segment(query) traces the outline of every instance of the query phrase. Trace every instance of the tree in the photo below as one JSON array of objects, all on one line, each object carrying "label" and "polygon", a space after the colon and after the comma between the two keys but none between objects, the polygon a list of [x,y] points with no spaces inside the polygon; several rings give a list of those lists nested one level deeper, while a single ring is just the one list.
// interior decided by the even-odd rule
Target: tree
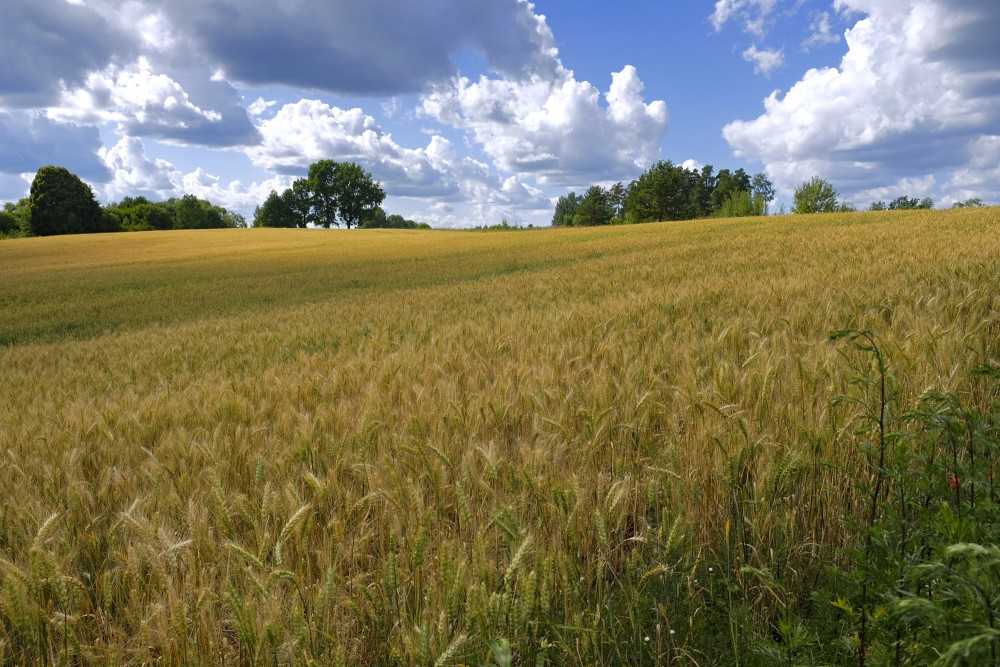
[{"label": "tree", "polygon": [[838,194],[835,188],[828,182],[817,176],[799,185],[794,194],[794,202],[793,213],[807,213],[836,212],[838,205],[837,200]]},{"label": "tree", "polygon": [[337,218],[339,203],[339,197],[337,173],[340,164],[332,160],[320,160],[309,167],[308,176],[306,180],[306,187],[309,193],[310,209],[310,221],[321,227],[340,226]]},{"label": "tree", "polygon": [[701,218],[710,216],[714,212],[712,201],[712,197],[717,185],[717,179],[713,172],[713,165],[707,165],[703,167],[695,180],[692,193],[692,216],[696,218]]},{"label": "tree", "polygon": [[594,185],[587,190],[574,216],[574,226],[594,226],[610,224],[615,214],[608,191],[598,185]]},{"label": "tree", "polygon": [[572,226],[575,215],[580,204],[580,200],[573,191],[569,195],[563,196],[558,199],[552,221],[552,226]]},{"label": "tree", "polygon": [[6,210],[2,210],[0,213],[0,237],[10,236],[18,234],[20,231],[20,225],[18,220],[14,214]]},{"label": "tree", "polygon": [[29,198],[22,198],[17,203],[11,202],[5,203],[1,212],[0,210],[0,236],[17,236],[30,233],[30,202]]},{"label": "tree", "polygon": [[385,211],[382,207],[378,207],[368,213],[362,221],[360,227],[368,229],[383,228],[389,228],[388,217]]},{"label": "tree", "polygon": [[628,187],[621,182],[617,182],[607,190],[608,201],[613,211],[613,218],[618,219],[622,218],[623,213],[628,191]]},{"label": "tree", "polygon": [[231,212],[222,207],[218,207],[220,211],[224,228],[235,228],[244,229],[248,227],[247,221],[243,215],[235,212]]},{"label": "tree", "polygon": [[732,193],[728,199],[723,202],[720,208],[716,210],[713,216],[718,218],[739,217],[746,217],[759,215],[763,214],[764,203],[761,197],[751,197],[749,192],[743,190],[739,190]]},{"label": "tree", "polygon": [[306,228],[311,219],[311,195],[307,179],[298,179],[293,182],[292,186],[284,191],[281,197],[290,214],[295,221],[294,227]]},{"label": "tree", "polygon": [[914,210],[921,207],[921,201],[915,198],[912,198],[905,196],[900,196],[888,203],[888,210]]},{"label": "tree", "polygon": [[750,192],[751,198],[754,203],[755,215],[766,215],[770,204],[774,200],[776,192],[773,185],[764,173],[757,173],[752,179],[750,185]]},{"label": "tree", "polygon": [[195,195],[188,194],[183,196],[176,206],[174,226],[175,229],[200,229],[207,226],[207,217],[200,201]]},{"label": "tree", "polygon": [[309,204],[308,221],[323,227],[339,226],[342,221],[349,229],[353,226],[359,226],[364,217],[381,205],[385,198],[385,193],[380,184],[373,179],[371,175],[356,163],[338,163],[332,160],[321,160],[311,165],[307,177],[297,193],[293,183],[293,193],[297,195],[305,194]]},{"label": "tree", "polygon": [[266,200],[255,208],[254,219],[253,223],[254,227],[284,228],[300,227],[301,219],[292,209],[285,197],[272,190]]},{"label": "tree", "polygon": [[425,223],[418,223],[412,220],[404,218],[402,215],[396,214],[387,215],[382,207],[377,207],[371,211],[366,213],[359,227],[367,229],[385,228],[394,229],[428,229],[431,227]]},{"label": "tree", "polygon": [[201,202],[204,215],[202,228],[207,229],[211,229],[226,228],[226,223],[224,215],[225,210],[220,207],[213,206],[207,202]]},{"label": "tree", "polygon": [[144,197],[138,197],[125,197],[121,202],[109,204],[105,209],[105,214],[111,218],[119,228],[125,231],[143,231],[172,229],[174,221],[172,211],[165,203],[152,203]]},{"label": "tree", "polygon": [[336,184],[339,202],[338,210],[339,216],[349,229],[353,226],[358,226],[363,218],[369,213],[380,206],[384,200],[386,195],[380,184],[374,180],[371,174],[367,172],[358,164],[350,162],[341,164],[336,172]]},{"label": "tree", "polygon": [[713,212],[722,207],[725,202],[729,199],[737,192],[744,191],[749,193],[751,190],[751,179],[744,169],[740,168],[731,173],[728,169],[722,169],[718,174],[716,181],[716,186],[711,196],[712,208]]},{"label": "tree", "polygon": [[966,200],[958,202],[953,203],[952,208],[975,208],[984,207],[985,205],[981,198],[971,198]]},{"label": "tree", "polygon": [[47,166],[39,169],[31,185],[29,198],[30,204],[29,231],[30,235],[43,236],[61,234],[92,233],[113,230],[112,221],[104,216],[101,208],[96,200],[90,187],[76,176],[63,167]]},{"label": "tree", "polygon": [[636,223],[656,221],[679,220],[692,219],[695,208],[695,187],[699,180],[699,173],[674,164],[669,160],[659,162],[648,169],[630,186],[624,208],[625,222]]}]

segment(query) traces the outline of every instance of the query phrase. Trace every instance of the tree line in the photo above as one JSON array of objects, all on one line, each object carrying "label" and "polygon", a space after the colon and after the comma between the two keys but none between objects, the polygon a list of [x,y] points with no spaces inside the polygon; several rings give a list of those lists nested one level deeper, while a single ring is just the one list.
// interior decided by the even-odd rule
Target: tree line
[{"label": "tree line", "polygon": [[[581,196],[573,192],[557,199],[552,226],[589,226],[707,218],[766,215],[776,192],[763,172],[751,177],[744,169],[715,171],[711,164],[696,170],[667,161],[657,162],[629,185],[619,182],[607,188],[594,184]],[[133,196],[101,208],[90,187],[64,167],[46,166],[38,170],[28,197],[0,209],[0,237],[150,230],[236,228],[248,226],[243,216],[190,194],[157,202]],[[381,205],[387,195],[379,183],[358,164],[321,160],[311,165],[306,177],[300,178],[280,194],[274,191],[255,209],[254,227],[319,227],[430,229],[426,223],[418,223],[397,214],[387,214]],[[852,203],[842,200],[832,184],[817,176],[797,186],[791,213],[849,212],[858,210]],[[934,207],[933,199],[903,196],[889,201],[872,201],[869,211],[929,209]],[[952,204],[955,208],[985,206],[981,199],[974,198]],[[511,228],[505,223],[497,228]]]},{"label": "tree line", "polygon": [[31,185],[29,196],[14,203],[6,203],[0,213],[0,236],[44,236],[68,234],[181,229],[237,228],[248,226],[243,216],[190,194],[154,203],[143,197],[126,197],[122,201],[102,207],[97,201],[90,186],[63,167],[47,166],[39,169]]},{"label": "tree line", "polygon": [[[839,194],[833,185],[824,179],[815,176],[797,187],[794,194],[794,202],[792,213],[807,214],[811,213],[854,212],[858,210],[851,202],[839,198]],[[919,199],[902,195],[887,203],[883,200],[873,201],[867,210],[871,211],[932,209],[934,205],[933,199],[929,197]],[[957,203],[957,208],[965,203]]]},{"label": "tree line", "polygon": [[668,160],[653,164],[637,179],[626,185],[620,182],[607,188],[594,184],[581,196],[573,192],[557,200],[552,226],[585,226],[640,223],[656,221],[686,220],[699,218],[765,215],[775,195],[774,187],[763,173],[751,176],[742,168],[735,170],[723,169],[716,173],[712,164],[697,170],[674,164]]},{"label": "tree line", "polygon": [[[733,171],[723,169],[716,173],[711,165],[696,170],[662,160],[646,170],[639,178],[626,185],[620,182],[608,187],[593,185],[581,196],[573,192],[557,200],[552,221],[552,226],[588,226],[682,220],[717,217],[738,217],[767,215],[776,190],[763,172],[751,177],[743,168]],[[791,213],[853,212],[859,209],[851,202],[841,199],[837,189],[829,182],[817,176],[799,184],[795,191]],[[867,210],[877,211],[932,209],[935,202],[929,197],[920,199],[903,195],[887,202],[881,200],[872,202]],[[952,204],[954,208],[981,207],[985,205],[981,199],[973,198]],[[783,205],[778,213],[786,213]]]},{"label": "tree line", "polygon": [[[804,213],[854,212],[858,210],[851,202],[839,199],[840,195],[832,184],[817,176],[800,184],[794,192],[794,204],[791,213]],[[929,197],[919,198],[902,195],[890,201],[878,200],[871,203],[867,211],[924,210],[934,209],[934,200]],[[952,203],[952,208],[977,208],[987,206],[980,198],[970,198]]]},{"label": "tree line", "polygon": [[367,228],[430,229],[428,224],[415,222],[397,214],[387,215],[381,205],[386,195],[380,184],[358,164],[351,162],[341,163],[331,160],[321,160],[310,165],[307,176],[296,180],[280,194],[274,190],[255,211],[254,227],[303,228],[311,225],[327,228],[343,224],[347,227]]},{"label": "tree line", "polygon": [[[0,213],[0,237],[182,229],[243,228],[249,226],[243,216],[190,194],[164,201],[151,201],[144,197],[128,197],[103,207],[98,203],[90,186],[63,167],[47,166],[38,170],[28,196],[15,203],[6,203]],[[272,191],[264,203],[256,208],[253,224],[259,227],[275,227],[340,226],[368,228],[429,229],[429,224],[415,222],[397,214],[387,214],[381,205],[385,197],[384,189],[358,164],[321,160],[310,166],[307,177],[298,179],[282,194]]]}]

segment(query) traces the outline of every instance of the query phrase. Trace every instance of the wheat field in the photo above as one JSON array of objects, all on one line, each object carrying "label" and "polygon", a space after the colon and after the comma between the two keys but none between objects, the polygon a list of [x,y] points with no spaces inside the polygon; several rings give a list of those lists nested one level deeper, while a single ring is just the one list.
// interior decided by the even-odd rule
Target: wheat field
[{"label": "wheat field", "polygon": [[746,565],[774,572],[789,589],[804,591],[852,537],[844,522],[858,502],[843,475],[858,459],[851,408],[831,406],[857,369],[828,335],[847,326],[872,330],[891,361],[903,404],[930,388],[961,392],[974,365],[1000,359],[1000,209],[860,213],[515,232],[240,230],[119,234],[0,241],[0,664],[195,665],[719,664],[730,660],[742,633],[767,624],[768,600],[749,600],[742,628],[720,619],[719,606]]}]

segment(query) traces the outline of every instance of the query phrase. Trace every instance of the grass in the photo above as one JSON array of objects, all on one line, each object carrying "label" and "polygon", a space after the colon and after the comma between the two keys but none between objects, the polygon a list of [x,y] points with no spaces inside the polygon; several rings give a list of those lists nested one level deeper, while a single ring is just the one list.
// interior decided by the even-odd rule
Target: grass
[{"label": "grass", "polygon": [[808,620],[810,593],[833,581],[824,567],[841,563],[865,531],[848,520],[868,512],[861,478],[870,467],[854,430],[861,407],[833,404],[860,372],[827,336],[844,328],[873,329],[893,371],[897,405],[915,405],[928,389],[959,396],[973,407],[988,408],[995,395],[969,379],[973,368],[1000,358],[1000,213],[997,208],[692,222],[617,228],[539,230],[524,234],[390,231],[228,230],[10,240],[0,244],[0,472],[11,492],[0,498],[0,662],[63,664],[753,664],[744,647],[770,638],[791,598]]}]

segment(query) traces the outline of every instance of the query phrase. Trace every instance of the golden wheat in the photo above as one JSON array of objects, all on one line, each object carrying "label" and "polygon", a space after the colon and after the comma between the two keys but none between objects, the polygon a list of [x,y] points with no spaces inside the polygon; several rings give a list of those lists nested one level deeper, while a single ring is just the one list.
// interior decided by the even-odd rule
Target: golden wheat
[{"label": "golden wheat", "polygon": [[808,564],[831,558],[842,539],[840,520],[856,500],[826,464],[853,467],[850,418],[829,407],[851,373],[826,334],[849,325],[875,329],[893,362],[904,402],[931,386],[955,390],[973,365],[1000,356],[1000,210],[875,213],[512,233],[237,230],[14,240],[0,243],[0,374],[0,471],[7,491],[0,500],[0,661],[96,664],[479,664],[509,644],[523,664],[612,664],[642,654],[679,663],[695,658],[705,617],[696,606],[713,584],[708,563],[787,570],[789,586],[804,587]]}]

